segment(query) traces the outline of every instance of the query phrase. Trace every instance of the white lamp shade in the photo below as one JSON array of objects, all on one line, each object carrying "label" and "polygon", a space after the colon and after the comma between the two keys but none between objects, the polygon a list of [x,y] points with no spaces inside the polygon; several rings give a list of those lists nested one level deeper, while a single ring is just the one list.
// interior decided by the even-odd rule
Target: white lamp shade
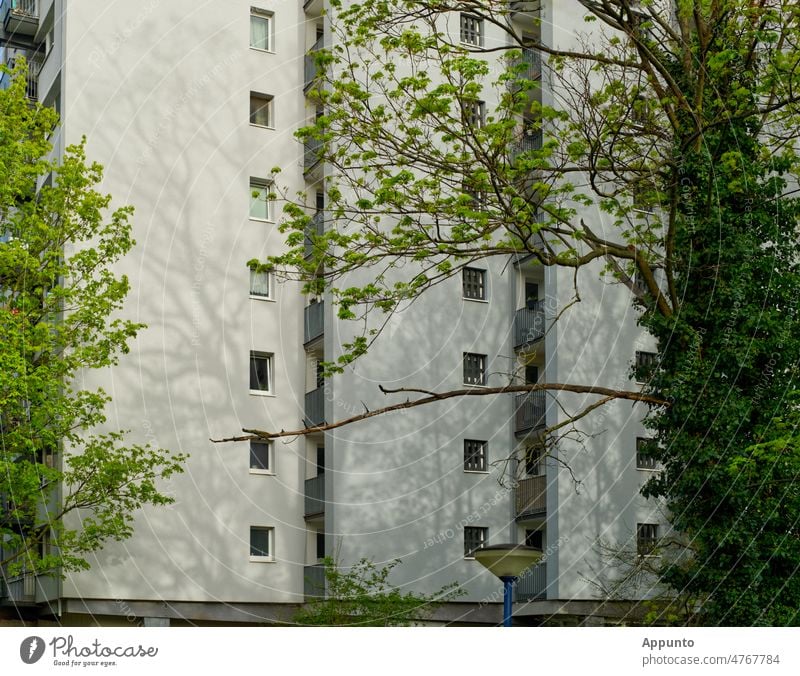
[{"label": "white lamp shade", "polygon": [[474,551],[474,555],[476,560],[498,577],[520,577],[523,572],[540,561],[543,555],[542,551],[534,547],[512,544],[485,546]]}]

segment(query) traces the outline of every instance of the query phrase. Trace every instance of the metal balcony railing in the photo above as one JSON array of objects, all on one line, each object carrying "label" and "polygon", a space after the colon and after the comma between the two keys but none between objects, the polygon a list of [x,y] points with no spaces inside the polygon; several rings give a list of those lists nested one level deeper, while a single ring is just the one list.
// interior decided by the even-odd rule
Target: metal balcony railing
[{"label": "metal balcony railing", "polygon": [[314,249],[314,243],[311,235],[321,236],[324,231],[324,211],[317,211],[312,218],[310,223],[306,230],[305,243],[305,257],[308,258],[312,256]]},{"label": "metal balcony railing", "polygon": [[305,171],[309,171],[320,162],[320,151],[323,145],[321,139],[311,138],[307,138],[304,143],[304,167]]},{"label": "metal balcony railing", "polygon": [[326,582],[324,565],[320,564],[309,565],[304,567],[304,594],[306,598],[317,598],[326,596]]},{"label": "metal balcony railing", "polygon": [[318,73],[314,52],[321,50],[324,42],[324,36],[320,36],[316,41],[304,58],[304,90],[307,90],[316,78]]},{"label": "metal balcony railing", "polygon": [[[14,68],[20,56],[24,57],[27,62],[26,85],[26,97],[32,101],[38,100],[38,88],[39,76],[42,66],[42,60],[41,55],[30,50],[21,50],[17,49],[12,51],[11,48],[6,48],[8,53],[6,59],[6,66],[10,69]],[[3,81],[5,82],[9,76],[3,75]]]},{"label": "metal balcony railing", "polygon": [[3,27],[8,34],[33,37],[38,27],[38,12],[36,0],[3,0],[0,4],[0,17],[2,17]]},{"label": "metal balcony railing", "polygon": [[523,153],[532,151],[541,150],[543,146],[543,134],[541,130],[529,128],[524,130],[518,139],[511,145],[511,156],[513,160]]},{"label": "metal balcony railing", "polygon": [[547,578],[546,573],[546,563],[542,562],[524,572],[515,584],[515,601],[520,602],[546,599]]},{"label": "metal balcony railing", "polygon": [[304,312],[304,343],[306,344],[316,339],[324,334],[324,302],[315,302],[305,307]]},{"label": "metal balcony railing", "polygon": [[517,310],[515,315],[514,330],[514,347],[518,349],[536,342],[542,339],[545,333],[545,326],[544,301],[534,301],[528,307]]},{"label": "metal balcony railing", "polygon": [[304,516],[309,516],[318,515],[324,513],[325,509],[325,474],[320,474],[315,477],[305,480]]},{"label": "metal balcony railing", "polygon": [[312,391],[305,394],[305,426],[311,427],[324,424],[325,420],[324,408],[325,398],[324,387],[319,387]]},{"label": "metal balcony railing", "polygon": [[16,604],[23,604],[34,603],[36,599],[36,576],[32,573],[25,573],[15,578],[9,579],[6,583],[6,598]]},{"label": "metal balcony railing", "polygon": [[534,391],[520,394],[515,397],[515,431],[519,433],[541,428],[545,426],[545,412],[546,408],[544,391]]},{"label": "metal balcony railing", "polygon": [[542,68],[542,61],[540,52],[536,50],[528,48],[524,48],[522,51],[522,55],[518,62],[525,65],[526,69],[520,73],[524,77],[530,80],[536,80],[541,78]]},{"label": "metal balcony railing", "polygon": [[515,503],[517,516],[538,514],[542,514],[546,512],[546,477],[543,475],[521,479],[518,484],[515,490]]}]

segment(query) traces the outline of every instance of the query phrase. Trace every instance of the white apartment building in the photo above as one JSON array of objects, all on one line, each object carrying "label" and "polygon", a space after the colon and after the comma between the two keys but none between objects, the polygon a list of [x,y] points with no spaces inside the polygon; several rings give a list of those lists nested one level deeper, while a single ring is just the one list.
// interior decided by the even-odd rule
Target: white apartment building
[{"label": "white apartment building", "polygon": [[[456,399],[285,442],[217,444],[208,441],[251,427],[274,430],[335,421],[387,403],[377,385],[445,390],[518,381],[579,382],[631,388],[630,367],[638,350],[643,359],[653,343],[637,328],[628,290],[600,281],[600,265],[579,272],[582,301],[554,324],[554,313],[572,299],[572,273],[515,261],[490,260],[427,292],[410,310],[395,315],[370,351],[343,374],[320,382],[316,361],[335,359],[356,329],[338,320],[325,298],[311,304],[295,284],[251,274],[247,261],[281,251],[280,206],[252,199],[277,165],[290,188],[308,192],[317,227],[325,227],[324,166],[293,135],[316,114],[304,93],[315,69],[307,54],[328,39],[323,0],[193,0],[3,0],[0,6],[5,62],[23,52],[33,64],[28,93],[62,113],[55,151],[87,135],[89,156],[105,166],[104,186],[118,204],[134,204],[135,249],[119,266],[133,284],[124,312],[147,325],[116,368],[86,376],[113,396],[108,428],[130,430],[129,439],[191,454],[185,473],[170,482],[174,505],[138,513],[133,538],[109,544],[90,558],[91,570],[57,579],[22,579],[6,583],[0,603],[26,617],[72,624],[153,625],[286,623],[304,600],[320,592],[321,556],[335,554],[343,566],[365,557],[379,564],[401,559],[390,580],[406,589],[429,593],[458,582],[466,594],[436,611],[433,622],[497,624],[503,601],[500,582],[468,555],[480,543],[527,542],[546,550],[546,559],[518,582],[514,620],[519,624],[617,623],[626,608],[604,603],[591,582],[609,572],[598,542],[630,542],[654,532],[663,519],[638,493],[652,468],[636,451],[644,409],[627,401],[610,404],[587,423],[593,435],[581,446],[565,440],[558,450],[581,484],[557,461],[525,455],[531,440],[579,399],[540,393]],[[543,0],[541,33],[543,41],[569,45],[581,15],[579,2]],[[538,30],[530,19],[536,3],[511,3],[521,29]],[[500,31],[485,25],[480,39],[500,41]],[[517,484],[499,481],[512,470]],[[511,469],[497,461],[520,458]]]}]

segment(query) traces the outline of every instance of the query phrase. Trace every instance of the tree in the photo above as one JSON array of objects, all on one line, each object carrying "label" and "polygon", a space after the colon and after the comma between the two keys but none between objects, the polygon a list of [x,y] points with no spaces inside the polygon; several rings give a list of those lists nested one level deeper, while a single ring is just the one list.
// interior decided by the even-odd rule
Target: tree
[{"label": "tree", "polygon": [[127,206],[109,212],[111,197],[97,191],[103,168],[85,160],[84,143],[69,147],[61,161],[50,160],[51,136],[58,121],[56,112],[26,99],[24,62],[9,72],[11,85],[0,93],[0,382],[0,562],[3,576],[88,569],[86,554],[101,548],[106,541],[130,537],[134,512],[144,505],[163,505],[172,501],[159,490],[158,482],[180,471],[184,456],[144,446],[126,444],[122,431],[101,432],[109,397],[102,391],[81,387],[81,373],[114,365],[143,325],[116,316],[130,287],[127,278],[115,275],[111,267],[134,246],[128,221],[133,209]]},{"label": "tree", "polygon": [[[363,354],[379,331],[374,312],[391,313],[477,259],[528,256],[542,264],[575,270],[602,261],[604,281],[626,285],[644,326],[658,341],[658,361],[638,371],[650,411],[645,422],[654,435],[649,451],[663,466],[644,493],[664,500],[677,534],[657,573],[676,595],[700,599],[699,621],[708,624],[796,624],[800,597],[795,585],[797,532],[796,475],[779,462],[769,482],[792,489],[778,496],[781,519],[767,519],[756,507],[749,461],[753,444],[770,436],[774,419],[785,416],[787,392],[796,388],[800,350],[797,311],[800,254],[797,151],[800,8],[787,0],[579,0],[587,20],[585,36],[562,48],[541,39],[538,28],[524,33],[510,15],[528,11],[537,26],[536,3],[509,3],[484,0],[364,0],[356,5],[332,1],[332,48],[316,54],[318,118],[298,134],[326,165],[326,231],[306,236],[312,219],[304,197],[285,194],[288,252],[265,263],[280,273],[303,280],[309,293],[325,292],[337,303],[340,318],[365,321],[365,327],[330,373]],[[509,46],[482,43],[479,34],[456,37],[462,12],[505,34]],[[632,392],[602,393],[597,405]],[[544,383],[528,389],[565,389],[563,383]],[[304,238],[310,238],[314,256],[305,258]],[[429,392],[416,403],[451,395]],[[576,391],[592,392],[585,383],[568,383]],[[538,92],[546,79],[551,103]],[[489,111],[481,104],[492,97],[498,103]],[[585,207],[600,207],[604,222]],[[254,436],[276,436],[259,430],[245,430]]]},{"label": "tree", "polygon": [[398,559],[380,567],[367,559],[362,559],[345,571],[329,556],[324,561],[326,588],[324,597],[320,596],[305,605],[294,617],[294,623],[307,626],[409,626],[425,620],[438,605],[453,599],[461,593],[455,584],[444,587],[433,595],[427,595],[404,592],[388,583],[388,578],[393,568],[401,563]]}]

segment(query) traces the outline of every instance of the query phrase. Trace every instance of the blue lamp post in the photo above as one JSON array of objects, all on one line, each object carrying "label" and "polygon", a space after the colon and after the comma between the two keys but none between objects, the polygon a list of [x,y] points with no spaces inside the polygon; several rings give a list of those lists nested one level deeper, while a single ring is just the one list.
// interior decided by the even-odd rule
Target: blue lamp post
[{"label": "blue lamp post", "polygon": [[512,622],[513,584],[522,574],[526,570],[540,561],[542,557],[542,550],[525,545],[507,544],[501,544],[482,547],[474,551],[475,559],[501,580],[504,586],[504,599],[503,626],[510,627]]}]

